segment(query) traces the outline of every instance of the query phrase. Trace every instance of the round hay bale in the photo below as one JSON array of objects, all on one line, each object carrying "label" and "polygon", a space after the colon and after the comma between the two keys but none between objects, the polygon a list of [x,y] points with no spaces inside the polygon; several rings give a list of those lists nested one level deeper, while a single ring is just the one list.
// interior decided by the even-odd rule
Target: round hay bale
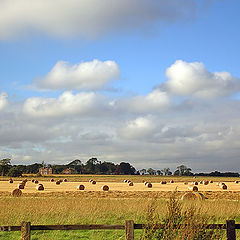
[{"label": "round hay bale", "polygon": [[12,196],[16,197],[20,197],[22,195],[22,191],[21,190],[17,188],[18,189],[14,189],[12,192]]},{"label": "round hay bale", "polygon": [[203,184],[204,181],[200,181],[199,184]]},{"label": "round hay bale", "polygon": [[223,182],[219,184],[221,185],[219,186],[227,185]]},{"label": "round hay bale", "polygon": [[187,188],[191,191],[196,192],[198,191],[198,187],[195,185],[191,186],[190,186]]},{"label": "round hay bale", "polygon": [[152,188],[152,184],[151,183],[147,183],[147,185],[146,185],[148,188]]},{"label": "round hay bale", "polygon": [[129,186],[133,186],[134,185],[133,182],[129,182],[128,184]]},{"label": "round hay bale", "polygon": [[29,180],[25,179],[22,181],[26,183],[26,182]]},{"label": "round hay bale", "polygon": [[85,186],[81,184],[82,185],[77,186],[77,190],[84,190],[85,188]]},{"label": "round hay bale", "polygon": [[124,183],[127,183],[128,181],[129,180],[124,180]]},{"label": "round hay bale", "polygon": [[184,182],[184,185],[188,185],[188,182]]},{"label": "round hay bale", "polygon": [[36,180],[32,179],[31,182],[34,183],[35,181]]},{"label": "round hay bale", "polygon": [[142,183],[145,183],[145,180],[142,180]]},{"label": "round hay bale", "polygon": [[40,184],[36,186],[36,189],[39,191],[43,191],[44,190],[44,186],[41,184]]},{"label": "round hay bale", "polygon": [[58,180],[56,181],[56,185],[60,185],[61,182]]},{"label": "round hay bale", "polygon": [[235,183],[238,184],[240,182],[236,180]]},{"label": "round hay bale", "polygon": [[150,182],[144,182],[145,186]]},{"label": "round hay bale", "polygon": [[42,185],[42,186],[44,185],[40,183],[37,185]]},{"label": "round hay bale", "polygon": [[207,181],[203,181],[204,186],[205,185],[208,185],[209,183],[209,181],[205,180]]},{"label": "round hay bale", "polygon": [[97,182],[93,180],[91,183],[95,185],[96,183]]},{"label": "round hay bale", "polygon": [[191,184],[195,185],[198,185],[198,182],[194,182]]},{"label": "round hay bale", "polygon": [[174,180],[170,180],[170,183],[174,183]]},{"label": "round hay bale", "polygon": [[50,182],[54,182],[54,179],[51,179]]},{"label": "round hay bale", "polygon": [[130,183],[131,181],[132,180],[128,180],[127,183]]},{"label": "round hay bale", "polygon": [[102,190],[105,191],[109,191],[109,186],[105,185],[103,187],[102,185]]},{"label": "round hay bale", "polygon": [[21,183],[18,184],[18,189],[24,189],[25,185]]},{"label": "round hay bale", "polygon": [[64,181],[61,179],[59,179],[60,184],[62,182]]},{"label": "round hay bale", "polygon": [[13,183],[13,180],[11,179],[9,179],[9,183]]},{"label": "round hay bale", "polygon": [[93,180],[91,179],[89,180],[90,184]]},{"label": "round hay bale", "polygon": [[220,187],[224,190],[227,190],[227,186],[225,184]]},{"label": "round hay bale", "polygon": [[37,180],[35,180],[34,183],[37,184],[40,182]]},{"label": "round hay bale", "polygon": [[67,179],[64,179],[63,182],[67,182]]},{"label": "round hay bale", "polygon": [[167,181],[162,181],[159,183],[163,184],[167,184]]},{"label": "round hay bale", "polygon": [[212,179],[211,181],[210,179],[210,183],[213,183]]},{"label": "round hay bale", "polygon": [[207,199],[202,193],[196,192],[186,192],[188,193],[183,194],[180,200],[203,200]]}]

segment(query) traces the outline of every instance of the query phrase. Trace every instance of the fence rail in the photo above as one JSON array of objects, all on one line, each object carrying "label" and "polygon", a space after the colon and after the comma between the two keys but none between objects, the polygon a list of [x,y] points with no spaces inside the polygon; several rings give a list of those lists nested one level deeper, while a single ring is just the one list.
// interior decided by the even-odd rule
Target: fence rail
[{"label": "fence rail", "polygon": [[[126,220],[124,225],[103,225],[97,224],[99,225],[33,225],[32,226],[30,222],[22,222],[21,226],[0,226],[0,231],[21,231],[21,240],[30,240],[31,238],[31,231],[48,230],[125,230],[125,239],[128,240],[134,240],[134,230],[137,229],[143,229],[147,227],[149,225],[143,224],[135,224],[133,220]],[[226,224],[209,224],[202,226],[206,229],[224,229],[226,230],[226,234],[227,240],[236,240],[236,229],[240,229],[240,224],[235,224],[235,220],[228,220],[227,219]],[[166,226],[163,224],[159,224],[153,227],[156,229],[162,229]]]}]

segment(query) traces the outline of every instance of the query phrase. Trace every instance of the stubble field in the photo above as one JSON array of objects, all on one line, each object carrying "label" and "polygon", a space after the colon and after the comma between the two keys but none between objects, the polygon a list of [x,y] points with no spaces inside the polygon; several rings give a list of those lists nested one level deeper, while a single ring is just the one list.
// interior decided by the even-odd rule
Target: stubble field
[{"label": "stubble field", "polygon": [[[2,178],[0,182],[0,225],[19,225],[23,221],[29,221],[33,224],[124,224],[126,219],[131,219],[138,223],[144,223],[149,206],[153,201],[158,204],[156,210],[160,216],[164,217],[166,213],[166,204],[173,191],[178,199],[188,190],[188,186],[183,183],[188,182],[205,180],[209,178],[170,178],[154,176],[71,176],[67,177],[67,182],[62,182],[59,186],[54,182],[50,182],[50,178],[46,177],[37,178],[33,176],[25,176],[28,180],[25,187],[22,191],[23,195],[17,198],[10,195],[12,190],[16,188],[18,184],[22,179],[18,178],[10,185],[7,178]],[[234,178],[210,178],[214,182],[207,185],[198,184],[199,191],[209,198],[203,201],[183,202],[183,208],[187,208],[190,204],[194,204],[197,208],[201,209],[201,215],[214,217],[214,221],[224,223],[226,219],[235,219],[239,224],[240,220],[240,184],[236,184]],[[44,231],[42,232],[32,232],[32,239],[124,239],[124,231]],[[20,233],[6,233],[0,232],[0,239],[19,239]],[[44,191],[36,191],[36,184],[30,181],[34,178],[44,185]],[[225,182],[228,187],[228,190],[222,190],[217,184],[217,182]],[[152,188],[148,188],[144,185],[143,180],[152,182]],[[133,181],[134,185],[130,186],[122,181],[126,179]],[[82,183],[85,187],[84,191],[77,190],[76,187]],[[105,192],[100,189],[104,185],[108,185],[110,190]],[[89,182],[89,179],[97,180],[95,186]],[[136,231],[136,239],[140,238],[141,231]],[[52,176],[56,180],[67,176]],[[160,184],[162,180],[167,180],[167,184]],[[174,183],[169,183],[170,180],[174,180]]]}]

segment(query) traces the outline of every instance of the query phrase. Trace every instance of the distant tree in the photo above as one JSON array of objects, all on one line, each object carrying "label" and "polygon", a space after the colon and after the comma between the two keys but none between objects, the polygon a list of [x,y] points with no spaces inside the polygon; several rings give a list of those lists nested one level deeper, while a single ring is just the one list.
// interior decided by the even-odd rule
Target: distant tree
[{"label": "distant tree", "polygon": [[139,170],[139,172],[141,175],[145,175],[147,172],[147,170],[146,169],[143,169]]},{"label": "distant tree", "polygon": [[161,171],[163,172],[165,176],[172,175],[172,171],[171,173],[170,168],[165,168]]},{"label": "distant tree", "polygon": [[160,170],[158,170],[156,171],[158,175],[163,175],[162,171]]},{"label": "distant tree", "polygon": [[116,174],[127,175],[134,175],[136,171],[136,169],[131,165],[129,163],[121,162],[117,167],[115,172]]},{"label": "distant tree", "polygon": [[9,170],[7,175],[10,177],[18,177],[22,176],[22,173],[24,173],[17,168],[15,167],[11,167],[13,168],[9,168],[11,169]]},{"label": "distant tree", "polygon": [[8,158],[0,160],[0,167],[1,175],[4,176],[6,175],[11,167],[11,159]]},{"label": "distant tree", "polygon": [[184,165],[180,165],[179,167],[178,165],[176,172],[175,170],[174,175],[185,176],[191,176],[194,174],[191,172],[191,168],[189,168]]},{"label": "distant tree", "polygon": [[151,168],[150,167],[147,171],[149,175],[156,175],[156,170],[155,170]]}]

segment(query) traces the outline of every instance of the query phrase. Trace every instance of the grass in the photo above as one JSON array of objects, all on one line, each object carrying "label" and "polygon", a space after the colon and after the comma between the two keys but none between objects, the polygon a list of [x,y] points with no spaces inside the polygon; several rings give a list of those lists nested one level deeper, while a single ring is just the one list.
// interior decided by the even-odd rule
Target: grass
[{"label": "grass", "polygon": [[[164,219],[167,215],[167,198],[163,199],[160,195],[153,195],[147,192],[145,193],[141,192],[137,194],[134,192],[126,194],[120,192],[116,193],[112,192],[106,193],[96,194],[92,192],[86,192],[79,194],[63,194],[53,193],[34,195],[24,195],[18,199],[8,195],[0,195],[0,226],[15,225],[20,225],[22,221],[30,221],[32,225],[65,224],[124,224],[126,219],[132,219],[136,223],[144,223],[150,206],[154,200],[156,204],[154,211],[157,213],[160,219]],[[216,195],[216,199],[211,199],[199,202],[195,202],[195,207],[201,209],[200,214],[213,222],[224,223],[228,219],[235,219],[237,223],[240,223],[240,200],[227,200]],[[124,239],[124,231],[118,230],[104,230],[94,231],[33,231],[31,237],[36,240],[49,239],[53,240],[66,239],[92,239],[96,240],[105,239]],[[5,239],[14,240],[20,238],[20,232],[0,232],[0,239]],[[135,239],[139,239],[143,231],[141,230],[135,230]],[[187,210],[191,202],[183,202],[183,210]],[[115,176],[106,179],[111,182],[116,181]],[[143,176],[134,181],[140,182]],[[123,179],[131,177],[121,176]],[[90,177],[85,176],[87,181]],[[95,175],[93,178],[96,179]]]}]

